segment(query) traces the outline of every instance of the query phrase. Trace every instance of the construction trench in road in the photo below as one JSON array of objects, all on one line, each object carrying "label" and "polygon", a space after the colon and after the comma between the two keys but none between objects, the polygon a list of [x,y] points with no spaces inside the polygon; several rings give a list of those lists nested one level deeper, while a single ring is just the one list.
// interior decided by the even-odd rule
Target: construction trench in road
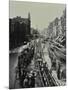
[{"label": "construction trench in road", "polygon": [[51,65],[51,61],[48,54],[48,45],[47,41],[46,44],[43,44],[41,40],[42,39],[39,39],[35,40],[29,43],[29,46],[25,49],[23,51],[19,52],[18,56],[18,60],[17,64],[15,68],[15,77],[14,84],[14,88],[29,88],[40,87],[44,87],[59,86],[63,84],[60,84],[59,80],[55,79],[53,75],[52,76]]}]

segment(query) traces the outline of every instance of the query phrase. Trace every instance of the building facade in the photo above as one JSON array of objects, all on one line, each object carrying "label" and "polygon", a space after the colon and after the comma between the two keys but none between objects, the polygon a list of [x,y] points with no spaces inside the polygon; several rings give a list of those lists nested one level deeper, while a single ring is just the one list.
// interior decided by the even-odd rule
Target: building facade
[{"label": "building facade", "polygon": [[9,44],[10,48],[10,49],[14,48],[22,44],[23,44],[24,41],[28,41],[29,37],[31,33],[31,24],[30,17],[30,13],[28,13],[28,18],[22,18],[18,16],[11,19],[9,19],[9,40],[10,46]]},{"label": "building facade", "polygon": [[48,27],[48,31],[50,38],[54,38],[52,39],[56,38],[61,35],[66,35],[66,8],[63,12],[62,16],[59,18],[55,18],[54,21],[51,22]]}]

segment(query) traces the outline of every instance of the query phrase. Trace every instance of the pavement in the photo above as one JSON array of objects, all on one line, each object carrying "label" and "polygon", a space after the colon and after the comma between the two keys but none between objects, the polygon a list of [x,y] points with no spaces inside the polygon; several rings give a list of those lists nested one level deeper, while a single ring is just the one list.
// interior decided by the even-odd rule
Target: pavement
[{"label": "pavement", "polygon": [[15,78],[15,69],[17,65],[18,59],[18,54],[12,53],[9,55],[9,88],[14,88]]}]

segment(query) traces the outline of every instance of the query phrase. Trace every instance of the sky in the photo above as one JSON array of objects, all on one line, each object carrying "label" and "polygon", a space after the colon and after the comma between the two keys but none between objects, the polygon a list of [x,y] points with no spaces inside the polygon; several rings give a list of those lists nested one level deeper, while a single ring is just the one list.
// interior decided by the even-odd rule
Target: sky
[{"label": "sky", "polygon": [[15,1],[10,1],[9,6],[9,18],[14,18],[12,17],[20,16],[24,18],[27,18],[28,17],[28,13],[30,12],[31,20],[31,27],[40,29],[41,30],[48,27],[49,23],[53,21],[56,17],[60,18],[62,16],[63,12],[64,8],[65,10],[66,5],[65,4],[61,4],[47,3],[32,2]]}]

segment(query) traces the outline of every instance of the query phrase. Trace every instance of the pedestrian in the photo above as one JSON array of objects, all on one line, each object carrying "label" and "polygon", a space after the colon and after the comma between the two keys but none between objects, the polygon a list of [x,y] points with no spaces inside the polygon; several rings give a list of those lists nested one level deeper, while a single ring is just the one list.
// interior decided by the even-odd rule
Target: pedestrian
[{"label": "pedestrian", "polygon": [[34,73],[32,73],[31,80],[31,87],[35,87],[35,77]]},{"label": "pedestrian", "polygon": [[29,82],[27,76],[26,76],[24,80],[23,86],[25,87],[23,88],[28,88],[29,86]]}]

